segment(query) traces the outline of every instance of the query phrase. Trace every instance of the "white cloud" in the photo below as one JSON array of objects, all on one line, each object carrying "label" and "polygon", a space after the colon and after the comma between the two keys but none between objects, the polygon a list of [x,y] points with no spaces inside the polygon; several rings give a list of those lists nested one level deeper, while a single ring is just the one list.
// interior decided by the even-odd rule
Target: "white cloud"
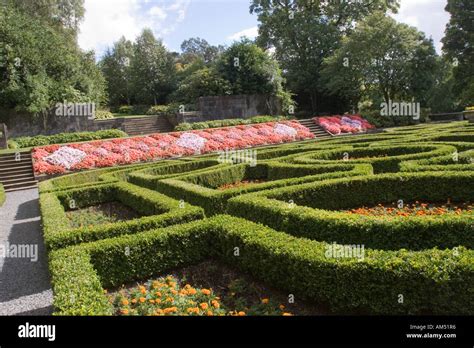
[{"label": "white cloud", "polygon": [[162,8],[158,6],[153,6],[148,12],[149,15],[158,17],[158,18],[163,20],[167,17],[167,13]]},{"label": "white cloud", "polygon": [[80,26],[80,32],[78,38],[78,42],[81,48],[88,50],[92,49],[96,51],[96,56],[100,57],[108,46],[109,47],[122,36],[130,40],[134,40],[141,32],[144,28],[148,28],[152,29],[156,37],[162,38],[176,29],[177,25],[185,19],[190,0],[156,0],[152,1],[146,0],[85,0],[85,7],[86,11],[84,20]]},{"label": "white cloud", "polygon": [[254,27],[248,28],[233,34],[227,37],[228,40],[238,40],[243,37],[246,37],[250,39],[254,39],[258,34],[258,27],[256,26]]},{"label": "white cloud", "polygon": [[397,20],[397,21],[414,26],[419,30],[424,32],[428,38],[431,37],[438,53],[441,53],[442,44],[440,41],[444,36],[444,32],[446,25],[449,20],[450,16],[444,9],[447,3],[447,0],[401,0],[400,8],[397,14],[391,16]]}]

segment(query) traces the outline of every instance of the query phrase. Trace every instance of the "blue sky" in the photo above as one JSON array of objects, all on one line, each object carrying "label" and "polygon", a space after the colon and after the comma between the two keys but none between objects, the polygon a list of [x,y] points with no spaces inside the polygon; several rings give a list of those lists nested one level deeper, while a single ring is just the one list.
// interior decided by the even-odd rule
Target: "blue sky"
[{"label": "blue sky", "polygon": [[[123,35],[128,39],[132,40],[146,27],[151,28],[170,50],[179,51],[182,41],[191,37],[200,37],[215,45],[220,44],[229,44],[243,36],[253,38],[257,33],[258,17],[249,13],[250,0],[85,0],[86,15],[80,28],[79,41],[80,46],[85,49],[94,49],[98,57],[109,47]],[[432,37],[439,53],[441,49],[440,40],[443,36],[445,26],[450,16],[444,10],[447,0],[401,0],[401,7],[399,13],[393,16],[399,21],[412,25],[425,32],[428,37]]]}]

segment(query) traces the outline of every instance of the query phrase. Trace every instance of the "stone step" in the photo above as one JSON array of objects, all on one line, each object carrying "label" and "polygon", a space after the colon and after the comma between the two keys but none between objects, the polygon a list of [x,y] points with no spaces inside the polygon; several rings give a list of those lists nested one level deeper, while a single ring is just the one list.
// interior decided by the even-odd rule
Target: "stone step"
[{"label": "stone step", "polygon": [[4,182],[12,180],[17,179],[33,178],[34,180],[34,176],[33,172],[29,171],[31,172],[21,173],[13,173],[4,174],[0,173],[0,182]]},{"label": "stone step", "polygon": [[6,192],[9,192],[14,191],[27,189],[37,187],[38,183],[37,180],[26,180],[21,182],[15,183],[10,183],[4,184],[4,188]]}]

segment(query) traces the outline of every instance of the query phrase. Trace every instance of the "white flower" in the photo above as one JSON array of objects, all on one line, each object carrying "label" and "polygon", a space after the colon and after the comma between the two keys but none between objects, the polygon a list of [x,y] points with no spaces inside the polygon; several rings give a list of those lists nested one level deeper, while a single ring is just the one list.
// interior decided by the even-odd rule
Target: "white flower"
[{"label": "white flower", "polygon": [[278,123],[277,123],[274,128],[274,132],[277,134],[283,135],[286,136],[295,137],[297,134],[297,130],[291,127],[284,124]]},{"label": "white flower", "polygon": [[59,149],[52,154],[46,157],[45,159],[48,163],[61,166],[69,170],[71,167],[80,162],[88,155],[83,151],[66,146]]},{"label": "white flower", "polygon": [[204,147],[207,140],[195,134],[191,133],[183,133],[180,137],[176,142],[176,145],[186,148],[194,150],[195,152],[199,151]]}]

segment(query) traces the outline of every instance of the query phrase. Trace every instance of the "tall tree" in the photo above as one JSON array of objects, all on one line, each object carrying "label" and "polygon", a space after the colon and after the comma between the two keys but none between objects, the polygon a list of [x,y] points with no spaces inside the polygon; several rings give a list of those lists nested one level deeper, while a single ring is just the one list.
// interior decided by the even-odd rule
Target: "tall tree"
[{"label": "tall tree", "polygon": [[66,99],[71,102],[93,102],[100,103],[104,101],[106,97],[103,77],[95,64],[94,54],[90,52],[83,52],[69,35],[53,27],[41,19],[36,18],[13,7],[0,7],[0,106],[15,109],[45,116],[55,104]]},{"label": "tall tree", "polygon": [[446,54],[447,58],[454,64],[453,74],[454,80],[454,92],[457,96],[458,102],[461,106],[468,106],[474,104],[474,2],[471,0],[448,0],[445,10],[451,14],[450,20],[445,31],[445,36],[442,41],[443,43],[443,50]]},{"label": "tall tree", "polygon": [[172,55],[166,49],[162,42],[156,39],[150,29],[144,29],[140,36],[136,40],[134,47],[134,58],[131,63],[131,71],[134,93],[137,102],[145,104],[153,104],[164,103],[174,87],[176,69]]},{"label": "tall tree", "polygon": [[204,39],[198,37],[194,38],[191,38],[183,41],[181,45],[182,55],[186,62],[192,61],[196,59],[202,59],[206,64],[211,62],[215,60],[218,56],[218,55],[224,51],[224,47],[220,45],[216,46],[211,45]]},{"label": "tall tree", "polygon": [[341,47],[336,50],[333,55],[325,59],[322,71],[323,79],[331,93],[343,93],[352,97],[353,107],[357,106],[357,102],[361,97],[372,98],[379,101],[382,97],[387,104],[391,100],[408,100],[414,99],[424,107],[427,103],[427,92],[433,87],[436,68],[436,53],[432,41],[427,39],[423,33],[405,24],[398,23],[392,18],[381,12],[376,12],[359,23],[351,35],[344,38]]},{"label": "tall tree", "polygon": [[99,64],[106,80],[110,104],[112,105],[131,104],[132,103],[131,72],[131,64],[134,58],[134,51],[132,42],[122,37],[114,45],[112,49],[107,50]]},{"label": "tall tree", "polygon": [[285,73],[289,89],[298,95],[298,100],[302,106],[308,108],[314,112],[320,111],[329,106],[322,103],[329,97],[325,95],[320,79],[320,69],[324,58],[330,56],[338,46],[343,35],[348,35],[353,28],[355,22],[377,10],[385,11],[389,9],[395,11],[398,7],[398,0],[333,1],[319,0],[253,0],[249,12],[257,14],[260,21],[258,43],[265,48],[274,47],[276,57]]},{"label": "tall tree", "polygon": [[284,91],[283,84],[284,80],[277,61],[266,52],[251,41],[247,39],[243,39],[242,41],[233,43],[225,52],[221,54],[216,64],[216,69],[221,76],[230,83],[232,89],[231,93],[235,95],[242,94],[263,94],[274,95],[280,98],[284,109],[288,107],[292,103],[290,94]]},{"label": "tall tree", "polygon": [[2,0],[7,6],[15,8],[29,16],[63,28],[73,30],[74,35],[77,33],[78,25],[83,18],[85,13],[84,4],[84,0],[15,0]]}]

